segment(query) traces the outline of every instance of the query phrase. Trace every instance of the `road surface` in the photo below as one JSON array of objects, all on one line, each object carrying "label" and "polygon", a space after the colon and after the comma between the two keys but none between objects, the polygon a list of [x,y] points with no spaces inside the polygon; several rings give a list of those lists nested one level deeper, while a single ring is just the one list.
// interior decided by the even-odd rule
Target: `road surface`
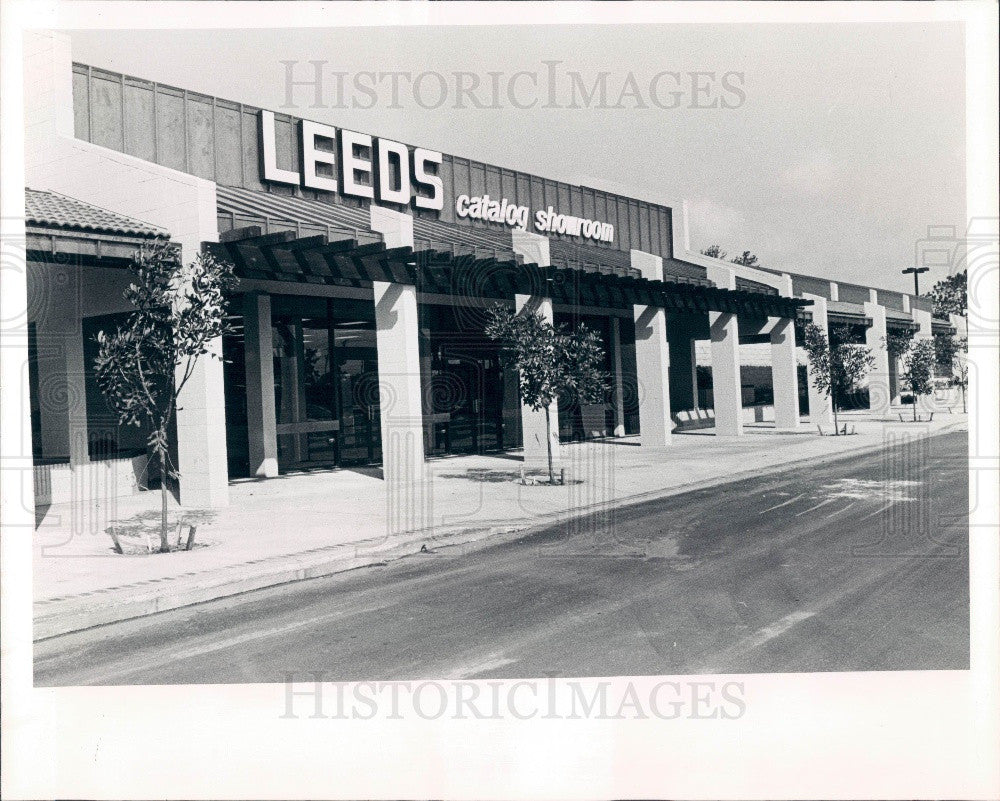
[{"label": "road surface", "polygon": [[476,548],[450,548],[328,578],[305,581],[46,640],[35,644],[36,685],[280,682],[288,674],[321,671],[326,681],[469,678],[932,669],[967,669],[969,662],[967,433],[953,432],[912,445],[626,507],[577,521],[573,529],[552,526],[513,541]]}]

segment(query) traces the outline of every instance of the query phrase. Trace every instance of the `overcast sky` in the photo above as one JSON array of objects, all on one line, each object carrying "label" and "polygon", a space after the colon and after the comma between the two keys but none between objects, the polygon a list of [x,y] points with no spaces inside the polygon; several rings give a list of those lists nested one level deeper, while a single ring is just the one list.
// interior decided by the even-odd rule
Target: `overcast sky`
[{"label": "overcast sky", "polygon": [[[72,34],[74,60],[267,108],[279,109],[286,101],[284,60],[299,60],[296,78],[312,78],[311,60],[324,60],[324,108],[312,108],[312,89],[296,89],[293,114],[563,180],[596,185],[666,203],[689,200],[692,246],[699,249],[716,242],[732,254],[751,249],[765,266],[898,289],[913,288],[898,272],[913,263],[915,245],[930,225],[953,225],[961,233],[965,221],[964,40],[960,24],[885,25],[701,26],[462,27],[259,31],[79,31]],[[549,68],[542,62],[555,60],[556,104],[569,105],[573,71],[588,89],[607,71],[604,109],[595,94],[588,109],[578,93],[577,108],[546,108]],[[357,74],[367,71],[437,72],[446,80],[446,101],[436,109],[441,87],[435,75],[420,78],[418,92],[401,76],[395,109],[390,79],[356,78],[366,85],[377,84],[374,94],[352,88]],[[456,108],[455,71],[480,75],[479,101],[501,108]],[[516,109],[507,90],[513,73],[533,74],[515,79],[513,101],[534,108]],[[335,72],[345,73],[343,98],[338,98]],[[494,79],[500,88],[499,103],[490,96]],[[693,97],[694,80],[706,90]]]}]

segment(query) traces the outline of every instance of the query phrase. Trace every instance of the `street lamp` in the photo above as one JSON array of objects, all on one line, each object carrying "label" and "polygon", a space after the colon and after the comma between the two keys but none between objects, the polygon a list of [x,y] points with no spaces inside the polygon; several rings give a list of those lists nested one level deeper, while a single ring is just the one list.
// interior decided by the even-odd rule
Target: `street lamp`
[{"label": "street lamp", "polygon": [[919,274],[929,271],[929,267],[910,267],[912,268],[903,269],[901,274],[913,274],[914,282],[914,294],[919,298]]}]

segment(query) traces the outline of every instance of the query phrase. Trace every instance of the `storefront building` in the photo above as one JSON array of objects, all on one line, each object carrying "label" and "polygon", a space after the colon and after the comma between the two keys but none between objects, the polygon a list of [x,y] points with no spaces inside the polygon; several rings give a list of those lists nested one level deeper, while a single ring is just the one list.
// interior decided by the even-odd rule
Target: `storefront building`
[{"label": "storefront building", "polygon": [[[93,473],[95,463],[138,458],[142,431],[118,431],[94,385],[86,353],[95,331],[122,313],[126,250],[145,237],[170,235],[188,260],[201,249],[233,262],[240,282],[229,306],[231,333],[214,345],[222,360],[203,359],[184,396],[175,431],[182,503],[208,507],[226,504],[228,481],[320,467],[381,464],[387,480],[416,480],[428,456],[522,449],[527,463],[544,459],[546,442],[637,435],[642,447],[667,447],[677,427],[712,424],[719,435],[741,435],[747,409],[739,346],[756,343],[769,355],[774,425],[791,431],[800,427],[805,387],[795,321],[847,321],[875,344],[894,325],[930,337],[933,325],[923,300],[875,290],[751,269],[690,252],[682,204],[663,205],[553,180],[72,63],[66,38],[45,34],[29,41],[27,150],[29,290],[44,301],[30,316],[33,342],[71,342],[57,359],[34,355],[32,387],[60,383],[66,404],[38,394],[35,425],[36,487],[49,481],[48,501],[61,500],[52,465],[66,465],[70,475]],[[544,414],[520,407],[516,377],[501,366],[497,346],[483,334],[487,308],[497,303],[536,309],[558,324],[585,325],[601,335],[612,386],[605,404],[583,405],[562,398],[547,432]],[[893,400],[892,368],[886,362],[873,377],[872,407]],[[710,360],[710,405],[698,385],[699,348]],[[807,411],[820,423],[830,410],[810,394]]]}]

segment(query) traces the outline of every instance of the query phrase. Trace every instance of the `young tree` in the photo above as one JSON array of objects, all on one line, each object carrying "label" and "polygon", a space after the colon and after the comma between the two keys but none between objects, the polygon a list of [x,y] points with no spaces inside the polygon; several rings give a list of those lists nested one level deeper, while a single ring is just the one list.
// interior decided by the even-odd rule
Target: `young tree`
[{"label": "young tree", "polygon": [[713,244],[701,251],[702,254],[706,256],[723,260],[727,257],[727,252],[722,250],[719,244]]},{"label": "young tree", "polygon": [[917,422],[917,401],[918,397],[930,394],[933,390],[933,368],[936,361],[935,345],[931,339],[921,339],[914,344],[904,359],[904,365],[903,378],[913,397],[913,421]]},{"label": "young tree", "polygon": [[835,425],[835,436],[840,434],[838,414],[840,398],[855,390],[874,365],[874,357],[869,347],[843,342],[832,348],[824,330],[811,322],[804,327],[804,346],[812,369],[813,383],[818,392],[831,399]]},{"label": "young tree", "polygon": [[571,333],[563,326],[555,329],[539,312],[526,310],[517,315],[508,307],[498,304],[490,309],[485,331],[488,337],[501,343],[504,363],[518,371],[520,399],[531,409],[545,412],[549,482],[555,484],[550,427],[550,405],[562,395],[576,396],[582,404],[602,401],[609,386],[608,375],[602,369],[604,355],[598,335],[581,324]]},{"label": "young tree", "polygon": [[933,315],[941,318],[947,318],[950,313],[963,316],[967,315],[967,271],[963,270],[937,282],[923,297],[928,298],[933,301]]},{"label": "young tree", "polygon": [[178,247],[164,239],[140,247],[131,268],[135,278],[122,295],[135,309],[124,324],[111,334],[101,330],[97,336],[99,350],[95,363],[98,386],[122,425],[139,425],[144,421],[152,428],[147,443],[158,459],[161,491],[160,551],[169,551],[167,532],[167,477],[180,478],[177,470],[168,470],[168,429],[177,408],[178,397],[192,374],[200,356],[222,357],[210,351],[210,343],[228,330],[226,320],[226,292],[233,287],[232,266],[203,253],[186,267],[182,264]]}]

